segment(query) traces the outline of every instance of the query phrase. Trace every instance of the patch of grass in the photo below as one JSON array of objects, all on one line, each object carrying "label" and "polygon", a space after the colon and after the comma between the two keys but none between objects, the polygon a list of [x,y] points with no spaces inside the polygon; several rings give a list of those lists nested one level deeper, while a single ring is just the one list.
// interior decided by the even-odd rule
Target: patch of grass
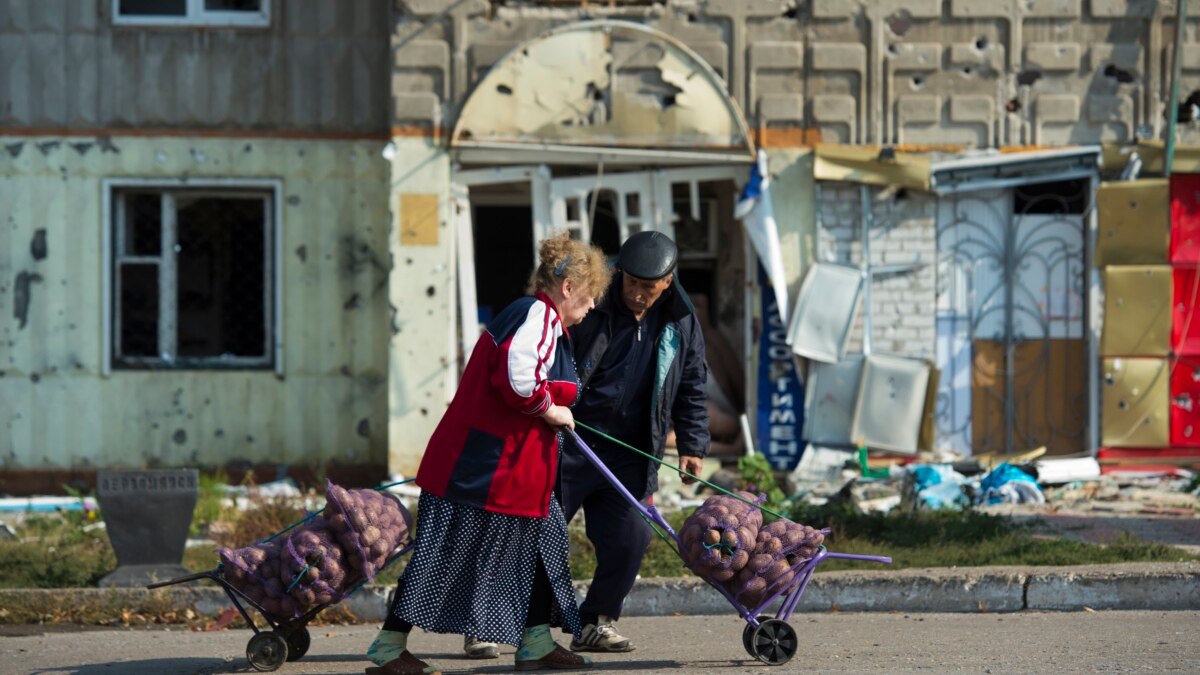
[{"label": "patch of grass", "polygon": [[224,470],[219,469],[212,473],[202,473],[199,478],[197,503],[194,511],[189,534],[194,537],[204,535],[211,524],[222,521],[227,516],[224,501],[227,489],[229,485],[228,476]]},{"label": "patch of grass", "polygon": [[0,542],[0,588],[54,588],[95,586],[99,579],[116,567],[116,560],[105,531],[100,528],[85,530],[86,516],[73,512],[64,514],[30,516],[17,527],[18,539]]}]

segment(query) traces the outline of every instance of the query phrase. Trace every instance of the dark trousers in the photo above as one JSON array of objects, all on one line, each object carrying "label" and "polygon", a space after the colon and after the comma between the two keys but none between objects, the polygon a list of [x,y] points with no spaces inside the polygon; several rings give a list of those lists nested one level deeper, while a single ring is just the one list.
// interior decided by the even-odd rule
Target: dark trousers
[{"label": "dark trousers", "polygon": [[[597,566],[593,580],[580,610],[582,624],[597,623],[598,615],[619,618],[625,598],[632,589],[651,536],[651,530],[638,511],[578,449],[567,443],[560,463],[560,483],[558,493],[565,519],[569,522],[582,506],[585,515],[586,533],[596,550]],[[620,463],[610,467],[620,482],[638,499],[645,501],[647,482],[647,459],[622,457]]]}]

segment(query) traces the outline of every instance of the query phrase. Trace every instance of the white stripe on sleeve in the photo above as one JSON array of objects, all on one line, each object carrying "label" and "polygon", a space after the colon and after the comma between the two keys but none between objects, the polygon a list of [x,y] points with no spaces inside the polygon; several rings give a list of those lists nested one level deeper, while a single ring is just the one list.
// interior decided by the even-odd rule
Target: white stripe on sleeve
[{"label": "white stripe on sleeve", "polygon": [[524,321],[514,334],[508,350],[507,361],[509,383],[514,393],[523,398],[531,397],[538,387],[546,378],[553,356],[552,350],[548,359],[544,358],[547,347],[554,339],[550,323],[551,313],[548,305],[541,301],[535,301],[531,305]]}]

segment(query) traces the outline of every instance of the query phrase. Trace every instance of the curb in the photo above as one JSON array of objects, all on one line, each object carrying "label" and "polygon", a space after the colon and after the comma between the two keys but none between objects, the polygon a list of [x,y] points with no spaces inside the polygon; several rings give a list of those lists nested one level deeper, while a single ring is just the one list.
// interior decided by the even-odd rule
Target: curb
[{"label": "curb", "polygon": [[[1138,563],[1092,566],[1021,568],[1015,567],[910,569],[891,571],[841,571],[814,575],[796,611],[913,612],[986,612],[1112,610],[1200,610],[1200,562],[1177,563]],[[179,620],[188,615],[213,616],[231,605],[223,590],[211,582],[155,590],[125,589],[0,590],[0,623],[97,623],[96,617],[111,617],[117,624],[125,615],[172,616]],[[731,605],[713,588],[696,577],[639,579],[626,602],[624,616],[717,615],[735,613]],[[337,606],[365,623],[383,621],[391,588],[377,585],[364,587]],[[575,582],[577,598],[583,598],[588,582]]]}]

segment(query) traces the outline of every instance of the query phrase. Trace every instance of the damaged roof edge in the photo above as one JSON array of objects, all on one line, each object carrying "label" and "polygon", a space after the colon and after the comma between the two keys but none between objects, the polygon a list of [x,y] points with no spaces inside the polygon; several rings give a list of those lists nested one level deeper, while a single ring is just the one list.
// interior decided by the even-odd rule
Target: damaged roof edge
[{"label": "damaged roof edge", "polygon": [[[521,145],[572,147],[573,152],[593,155],[607,151],[609,146],[633,139],[638,145],[687,152],[696,147],[718,147],[717,155],[740,154],[752,162],[757,152],[744,114],[730,95],[723,79],[703,58],[681,41],[651,26],[625,20],[594,20],[560,25],[512,48],[482,76],[464,102],[450,138],[451,149],[505,145],[515,149]],[[627,95],[616,88],[604,95],[587,89],[594,97],[593,109],[581,109],[573,98],[558,107],[552,97],[539,93],[537,101],[545,109],[546,120],[530,119],[505,123],[501,114],[507,111],[510,117],[521,110],[521,100],[513,95],[522,89],[513,81],[522,77],[521,60],[537,63],[536,47],[554,38],[573,33],[613,35],[617,31],[667,46],[665,54],[672,54],[677,66],[683,64],[704,78],[700,89],[678,92],[680,99],[669,95],[658,116],[623,115],[630,105]],[[609,87],[618,75],[609,64],[603,64],[610,77],[583,81],[572,76],[561,86]],[[490,97],[494,100],[493,89],[514,102],[499,107],[484,104]],[[576,55],[583,65],[597,60],[597,55]],[[710,104],[719,100],[723,111],[715,110]],[[682,102],[694,98],[693,107]]]},{"label": "damaged roof edge", "polygon": [[1063,180],[1090,176],[1098,173],[1101,146],[1090,146],[1022,151],[994,152],[972,156],[960,151],[951,153],[938,149],[916,152],[904,152],[885,147],[827,145],[821,144],[815,150],[814,177],[819,180],[855,182],[880,186],[897,186],[944,194],[962,190],[974,190],[1053,180]]},{"label": "damaged roof edge", "polygon": [[601,160],[609,166],[656,164],[666,165],[721,164],[749,164],[754,160],[739,150],[724,151],[717,149],[682,150],[647,148],[630,148],[615,146],[594,146],[538,143],[459,141],[454,147],[457,160],[463,164],[494,164],[548,163],[592,165]]}]

